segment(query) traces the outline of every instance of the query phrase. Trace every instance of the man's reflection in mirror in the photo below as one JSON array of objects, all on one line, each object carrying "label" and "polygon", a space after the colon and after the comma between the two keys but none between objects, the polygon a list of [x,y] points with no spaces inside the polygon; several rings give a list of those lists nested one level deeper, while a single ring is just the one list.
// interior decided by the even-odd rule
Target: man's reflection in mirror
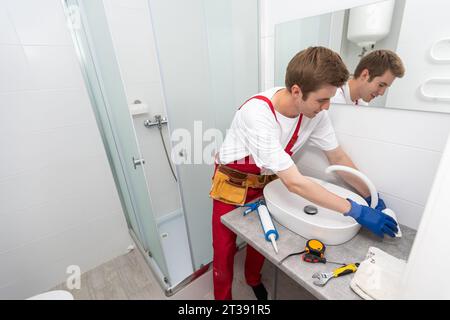
[{"label": "man's reflection in mirror", "polygon": [[385,92],[393,83],[395,79],[403,77],[405,70],[404,66],[400,58],[395,52],[388,50],[376,50],[371,52],[362,58],[356,68],[353,77],[343,86],[337,90],[336,95],[331,99],[331,103],[357,105],[363,105],[367,106],[370,101],[379,96],[383,96]]}]

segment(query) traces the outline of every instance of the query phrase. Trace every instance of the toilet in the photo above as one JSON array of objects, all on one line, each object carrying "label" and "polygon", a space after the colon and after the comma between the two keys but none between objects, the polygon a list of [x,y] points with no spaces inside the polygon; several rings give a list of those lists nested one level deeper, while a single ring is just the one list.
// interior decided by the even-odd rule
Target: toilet
[{"label": "toilet", "polygon": [[70,292],[62,290],[53,290],[55,291],[51,291],[36,295],[29,298],[26,300],[74,300],[73,296]]}]

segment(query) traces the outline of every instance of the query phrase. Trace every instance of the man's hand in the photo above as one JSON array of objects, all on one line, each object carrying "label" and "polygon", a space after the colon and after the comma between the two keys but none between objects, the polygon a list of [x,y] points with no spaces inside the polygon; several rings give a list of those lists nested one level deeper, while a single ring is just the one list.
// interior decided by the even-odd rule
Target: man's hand
[{"label": "man's hand", "polygon": [[352,216],[357,222],[371,231],[378,236],[383,237],[385,233],[391,237],[395,237],[395,235],[398,231],[397,222],[391,217],[378,210],[365,206],[360,205],[350,199],[346,199],[351,203],[351,210],[343,215]]},{"label": "man's hand", "polygon": [[[382,211],[387,208],[386,207],[385,203],[380,197],[378,193],[378,203],[376,207],[374,208],[377,210]],[[365,200],[368,204],[368,206],[371,206],[371,196],[364,198]]]}]

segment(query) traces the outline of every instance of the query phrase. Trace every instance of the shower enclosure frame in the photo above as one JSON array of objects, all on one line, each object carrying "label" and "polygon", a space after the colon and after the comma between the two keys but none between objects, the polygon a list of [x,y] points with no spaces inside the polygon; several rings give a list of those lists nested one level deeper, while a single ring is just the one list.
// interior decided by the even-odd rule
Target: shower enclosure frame
[{"label": "shower enclosure frame", "polygon": [[[103,51],[103,56],[98,51],[99,42],[111,41],[109,31],[105,39],[99,38],[97,28],[90,26],[98,24],[98,20],[107,20],[104,16],[104,12],[98,17],[92,17],[93,13],[85,9],[85,7],[93,8],[98,10],[102,4],[102,0],[61,0],[69,21],[71,18],[72,10],[71,6],[79,7],[80,11],[79,23],[82,24],[77,28],[71,28],[73,40],[80,62],[82,72],[86,85],[89,96],[110,165],[121,202],[127,221],[131,236],[134,238],[138,247],[144,255],[148,263],[165,293],[169,297],[210,269],[212,264],[212,256],[204,252],[205,243],[210,242],[202,240],[202,244],[198,247],[195,247],[200,256],[195,257],[193,253],[194,248],[192,244],[198,244],[198,233],[195,235],[197,239],[191,239],[190,226],[186,221],[186,229],[188,234],[189,248],[191,255],[191,262],[194,272],[183,280],[175,285],[171,282],[168,271],[166,259],[161,248],[161,241],[157,239],[159,250],[162,254],[162,268],[153,257],[154,253],[149,250],[149,244],[144,241],[141,246],[139,239],[143,239],[146,232],[149,232],[140,220],[135,207],[136,198],[133,193],[138,191],[130,186],[130,182],[127,178],[126,167],[130,165],[131,155],[125,157],[120,141],[120,135],[117,131],[119,130],[110,118],[111,109],[108,103],[115,103],[114,99],[107,101],[108,96],[104,90],[104,82],[108,82],[111,87],[111,80],[107,77],[102,78],[100,64],[105,62],[98,59],[96,55],[104,57],[108,55],[107,59],[115,59],[115,56],[111,57]],[[235,92],[233,97],[238,101],[242,101],[252,94],[261,89],[260,82],[260,70],[259,66],[260,56],[260,23],[259,18],[261,9],[259,0],[256,0],[248,3],[250,6],[254,6],[253,10],[256,24],[256,31],[252,34],[253,40],[251,45],[254,50],[251,55],[252,66],[254,63],[254,68],[250,69],[253,79],[250,80],[251,86],[245,85],[240,87],[237,94]],[[217,54],[218,49],[217,45],[211,49],[208,45],[208,41],[216,39],[212,37],[213,32],[221,32],[220,26],[214,25],[215,29],[209,35],[206,30],[204,36],[200,45],[204,48],[211,54]],[[234,109],[232,109],[226,117],[216,114],[210,114],[211,119],[219,117],[220,124],[215,123],[223,132],[227,128],[231,119],[229,119]],[[167,94],[165,88],[168,84],[167,79],[167,73],[162,72],[161,76],[165,100],[168,116],[174,116],[175,109],[168,108],[167,96],[171,96],[172,93]],[[193,207],[192,199],[186,200],[181,184],[178,185],[180,193],[182,206],[184,214],[186,215],[186,206],[192,214]],[[187,174],[186,170],[176,165],[175,169],[181,183],[186,178],[185,184],[188,179],[182,174]],[[217,69],[217,65],[210,65],[218,62],[216,56],[213,56],[215,60],[209,62],[207,74],[222,71]],[[202,16],[206,20],[202,22],[208,29],[208,23],[215,23],[214,14],[219,14],[215,8],[212,16]],[[211,9],[212,4],[207,3],[208,8],[203,7],[199,15],[207,15],[203,10]],[[116,73],[120,73],[117,61],[113,61],[113,68]],[[128,111],[126,100],[118,108]],[[226,39],[229,41],[238,41],[232,45],[241,45],[240,41],[242,37],[238,39]],[[216,79],[215,86],[222,81],[230,81],[235,79],[228,78],[220,80]],[[121,88],[116,88],[117,91],[121,91],[124,97],[124,90],[122,82],[119,80]],[[145,179],[145,173],[142,166],[138,166],[137,170],[139,170]],[[209,174],[203,171],[202,175],[206,176],[204,182],[209,181]],[[132,157],[140,159],[140,152],[136,152]],[[247,77],[235,82],[243,85],[242,81],[247,81]],[[241,9],[239,18],[242,23],[244,17]],[[212,211],[204,211],[202,220],[206,216]],[[238,25],[234,31],[238,33],[242,25]],[[238,69],[243,62],[242,59],[237,62]],[[233,57],[227,56],[227,57],[233,64]],[[93,42],[93,35],[96,35],[96,42]],[[148,199],[151,196],[146,188]],[[158,60],[162,57],[158,51]],[[239,69],[239,71],[248,70],[247,68]],[[137,144],[136,135],[133,142]],[[131,119],[129,126],[133,127]],[[239,246],[245,244],[237,242]],[[202,192],[205,196],[208,192]],[[196,217],[190,216],[190,218],[196,219]],[[214,53],[208,51],[213,49]],[[171,127],[169,122],[169,132]],[[152,220],[156,223],[156,218]],[[115,52],[112,48],[111,52]],[[232,54],[231,50],[228,54]],[[210,82],[212,78],[208,78]],[[251,3],[254,2],[256,6]]]},{"label": "shower enclosure frame", "polygon": [[[145,235],[146,231],[142,219],[137,212],[138,208],[136,197],[133,193],[132,179],[126,169],[127,163],[131,159],[126,159],[122,149],[118,132],[113,123],[111,105],[107,98],[108,87],[102,78],[102,71],[98,64],[99,61],[93,48],[93,39],[89,27],[89,21],[83,2],[79,0],[61,0],[75,49],[79,60],[81,72],[86,85],[86,88],[109,163],[130,234],[138,248],[141,252],[160,285],[168,297],[175,292],[172,287],[162,247],[160,242],[151,245]],[[142,166],[136,166],[140,164],[133,163],[134,167],[146,182],[145,173]],[[140,151],[135,138],[134,142],[137,148],[136,158],[140,159]],[[119,68],[115,60],[112,65],[118,75]],[[117,81],[121,87],[121,93],[125,96],[121,81]],[[153,216],[150,207],[148,211],[156,225],[156,221]],[[155,260],[154,254],[158,255],[159,261]],[[130,127],[134,128],[130,117]],[[145,190],[149,198],[148,186]],[[89,1],[91,5],[95,6],[94,1]],[[156,232],[157,238],[160,234]]]}]

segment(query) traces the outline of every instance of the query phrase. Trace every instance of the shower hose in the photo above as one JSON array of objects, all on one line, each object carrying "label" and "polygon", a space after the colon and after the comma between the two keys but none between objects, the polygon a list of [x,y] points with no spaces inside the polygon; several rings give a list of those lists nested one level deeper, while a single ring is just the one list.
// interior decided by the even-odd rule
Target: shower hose
[{"label": "shower hose", "polygon": [[165,152],[168,163],[174,179],[175,179],[176,182],[178,182],[172,166],[172,165],[167,149],[164,138],[162,132],[162,126],[158,126],[159,131],[161,139]]}]

